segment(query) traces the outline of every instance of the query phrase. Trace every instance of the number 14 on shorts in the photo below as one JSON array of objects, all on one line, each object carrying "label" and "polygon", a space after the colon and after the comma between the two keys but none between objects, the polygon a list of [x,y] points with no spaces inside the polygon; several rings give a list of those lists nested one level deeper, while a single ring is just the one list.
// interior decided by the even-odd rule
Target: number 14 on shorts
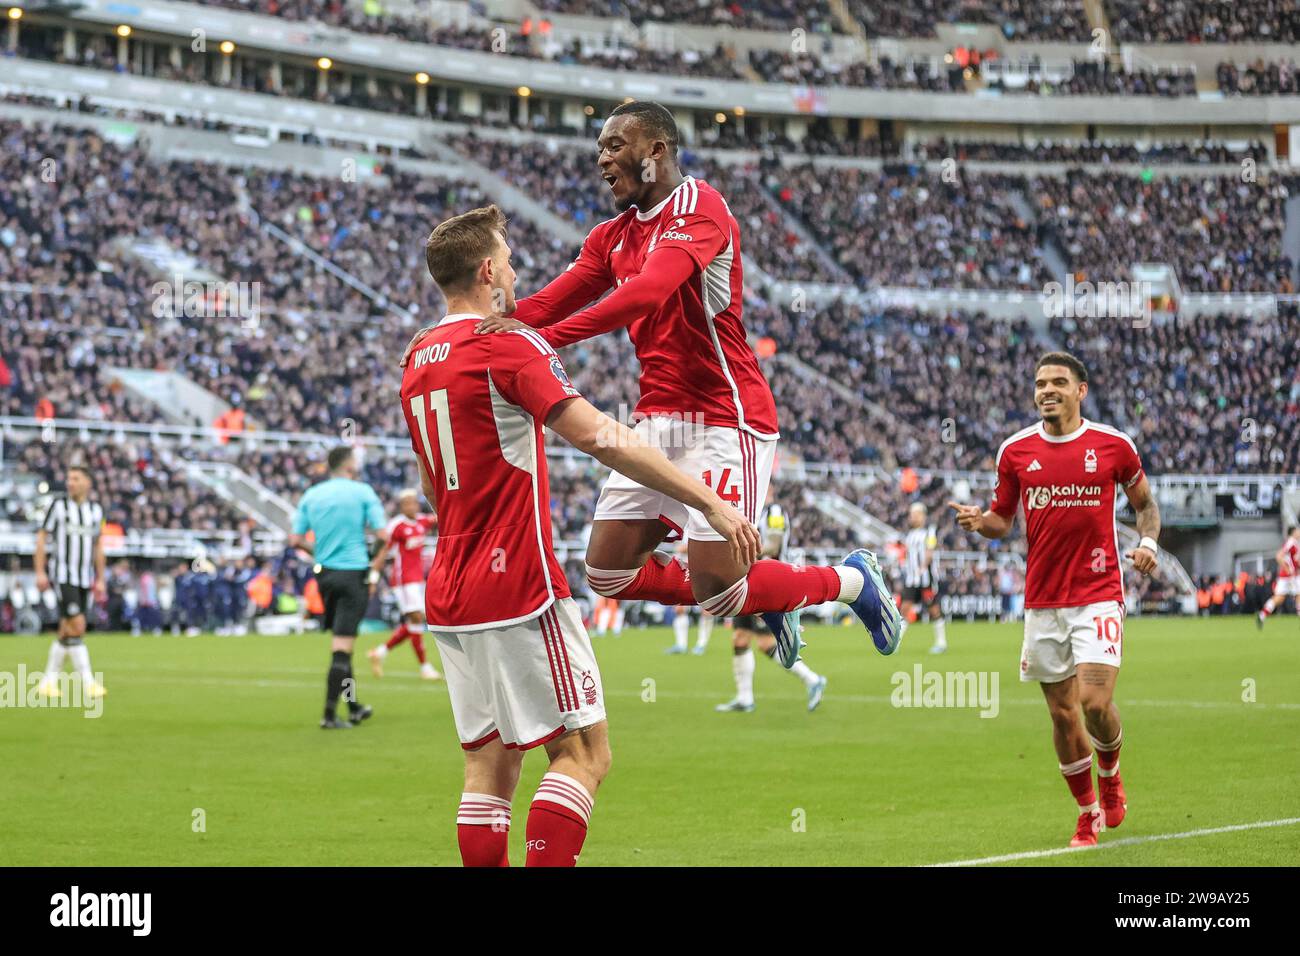
[{"label": "number 14 on shorts", "polygon": [[728,487],[732,474],[732,468],[722,468],[716,487],[713,482],[713,473],[712,469],[705,471],[702,476],[703,483],[718,494],[719,498],[729,503],[734,507],[738,507],[741,497],[737,485],[733,484]]}]

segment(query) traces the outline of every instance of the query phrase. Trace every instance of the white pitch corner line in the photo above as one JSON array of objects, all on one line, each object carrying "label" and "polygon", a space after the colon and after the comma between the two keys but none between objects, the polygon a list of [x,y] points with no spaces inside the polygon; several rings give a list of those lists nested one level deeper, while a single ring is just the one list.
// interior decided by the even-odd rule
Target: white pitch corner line
[{"label": "white pitch corner line", "polygon": [[973,866],[1033,859],[1102,850],[1115,847],[1141,844],[1158,841],[1184,839],[1234,832],[1300,824],[1300,817],[1287,818],[1165,834],[1139,836],[1100,843],[1093,847],[1066,847],[1001,855],[982,858],[946,862],[927,865],[931,867],[950,867]]}]

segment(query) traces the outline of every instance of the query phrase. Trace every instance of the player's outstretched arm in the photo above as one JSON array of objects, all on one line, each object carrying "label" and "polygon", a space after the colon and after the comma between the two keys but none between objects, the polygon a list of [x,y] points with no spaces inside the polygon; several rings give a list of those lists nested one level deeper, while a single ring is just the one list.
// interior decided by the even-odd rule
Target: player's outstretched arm
[{"label": "player's outstretched arm", "polygon": [[629,279],[599,303],[541,330],[539,334],[555,348],[575,343],[628,325],[651,314],[665,303],[696,271],[696,262],[689,254],[678,247],[668,246],[656,250],[647,260],[641,273]]},{"label": "player's outstretched arm", "polygon": [[748,566],[760,558],[762,543],[757,529],[738,511],[725,503],[704,483],[681,472],[658,450],[648,445],[635,432],[601,412],[584,399],[577,397],[558,403],[547,419],[548,426],[575,447],[634,481],[701,511],[712,528],[729,541],[734,559]]},{"label": "player's outstretched arm", "polygon": [[1132,487],[1125,487],[1124,491],[1135,511],[1137,531],[1142,538],[1139,546],[1127,552],[1126,556],[1132,561],[1135,569],[1144,574],[1149,575],[1156,569],[1158,558],[1158,539],[1161,528],[1161,521],[1158,504],[1151,491],[1147,477],[1143,475]]},{"label": "player's outstretched arm", "polygon": [[1000,539],[1009,532],[1013,524],[1013,517],[1004,516],[992,510],[984,510],[976,505],[964,505],[951,500],[948,505],[955,511],[958,523],[965,531],[977,533],[989,539]]}]

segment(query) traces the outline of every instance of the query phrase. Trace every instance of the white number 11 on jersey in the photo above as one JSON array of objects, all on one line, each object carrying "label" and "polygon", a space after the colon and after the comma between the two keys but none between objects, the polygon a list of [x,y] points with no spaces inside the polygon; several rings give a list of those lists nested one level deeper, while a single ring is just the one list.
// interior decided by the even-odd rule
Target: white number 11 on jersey
[{"label": "white number 11 on jersey", "polygon": [[417,423],[430,477],[437,473],[428,432],[425,399],[427,396],[427,408],[434,412],[435,425],[445,478],[445,485],[448,490],[459,489],[458,469],[446,389],[440,389],[423,396],[413,396],[410,401],[411,412]]}]

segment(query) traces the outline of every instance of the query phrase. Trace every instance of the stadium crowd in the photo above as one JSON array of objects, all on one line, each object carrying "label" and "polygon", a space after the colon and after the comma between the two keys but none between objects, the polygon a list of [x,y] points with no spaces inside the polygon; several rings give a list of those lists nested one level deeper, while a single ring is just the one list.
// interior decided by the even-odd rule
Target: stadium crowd
[{"label": "stadium crowd", "polygon": [[1144,453],[1146,467],[1154,473],[1295,472],[1300,441],[1300,306],[1281,304],[1277,318],[1222,314],[1153,324],[1136,329],[1131,322],[1099,319],[1055,319],[1051,331],[1067,348],[1089,357],[1098,418],[1131,434]]},{"label": "stadium crowd", "polygon": [[[6,290],[0,411],[11,414],[157,422],[160,413],[132,401],[105,368],[115,365],[178,370],[245,410],[257,427],[334,434],[349,421],[363,434],[401,435],[401,421],[391,401],[393,350],[442,303],[421,276],[420,246],[406,241],[444,211],[482,202],[477,186],[392,173],[393,190],[281,172],[152,161],[142,147],[116,144],[84,131],[0,124],[0,267],[43,292]],[[751,332],[773,339],[777,357],[763,361],[780,406],[785,454],[816,461],[989,470],[999,441],[1032,419],[1025,382],[1007,370],[1028,368],[1045,345],[1024,326],[977,315],[834,304],[802,313],[773,307],[755,290],[746,312]],[[1293,306],[1268,323],[1230,315],[1146,331],[1081,322],[1052,325],[1051,334],[1094,368],[1093,414],[1135,434],[1153,471],[1294,471],[1300,442],[1300,358],[1293,347],[1300,322]],[[715,162],[699,169],[723,185],[754,246],[784,259],[755,189],[770,188],[812,228],[835,215],[839,230],[875,234],[867,222],[918,222],[924,234],[943,236],[950,207],[907,176],[772,166],[735,169]],[[205,488],[187,481],[176,451],[143,441],[91,442],[86,444],[114,521],[126,528],[235,528],[240,518]],[[218,274],[261,281],[271,305],[258,324],[154,314],[149,297],[153,276],[114,242],[140,236],[166,239]],[[1159,215],[1177,220],[1187,214],[1230,225],[1242,235],[1235,273],[1253,282],[1284,263],[1254,258],[1275,245],[1278,193],[1245,193],[1229,181],[1107,179],[1127,205],[1165,190]],[[777,485],[799,502],[801,547],[846,548],[848,532],[810,505],[809,493],[829,490],[896,525],[913,499],[941,514],[949,488],[933,478],[910,487],[880,479],[865,487],[822,481]],[[625,419],[636,398],[633,377],[607,373],[634,366],[626,337],[617,334],[573,346],[564,353],[576,385],[599,405]],[[497,157],[507,179],[542,170],[525,188],[545,193],[555,208],[582,224],[601,214],[596,181],[570,166],[567,178],[549,174],[572,160],[541,145],[533,152]],[[207,460],[227,457],[291,501],[320,474],[320,458],[297,447],[251,449],[237,441],[229,449],[196,447],[188,453]],[[555,466],[552,513],[558,540],[580,540],[599,484],[596,468],[562,463]],[[526,220],[515,220],[511,229],[523,292],[562,269],[572,251],[547,241]],[[414,312],[407,318],[310,265],[295,250],[256,228],[269,221]],[[376,455],[366,461],[366,477],[387,495],[414,482],[408,457]],[[989,206],[975,206],[976,222],[1011,209],[1006,193],[1026,180],[971,177]],[[55,481],[67,446],[33,442],[21,449],[22,467]],[[877,280],[908,275],[916,240],[900,235],[879,253]],[[937,520],[945,549],[999,551],[1021,547],[1016,538],[992,548]],[[961,585],[970,594],[994,594],[991,573],[971,571]],[[985,252],[969,250],[981,281],[997,285]],[[43,158],[54,158],[64,173],[50,184],[38,175]],[[825,190],[823,207],[801,200],[800,188]],[[880,212],[845,201],[851,195],[874,196]],[[1169,379],[1156,388],[1146,375],[1153,364]],[[972,188],[951,198],[968,211]],[[1240,427],[1248,418],[1259,427],[1248,441]],[[1236,199],[1215,201],[1224,188]]]},{"label": "stadium crowd", "polygon": [[1104,0],[1114,38],[1127,43],[1234,43],[1249,42],[1300,43],[1300,10],[1292,0],[1157,0]]},{"label": "stadium crowd", "polygon": [[1291,58],[1279,62],[1267,63],[1261,60],[1241,66],[1228,62],[1221,63],[1217,68],[1216,77],[1220,91],[1229,95],[1300,95],[1300,70]]},{"label": "stadium crowd", "polygon": [[783,184],[778,195],[784,207],[801,221],[826,250],[857,280],[873,285],[931,288],[1041,288],[1046,278],[1036,250],[1035,230],[1016,210],[1011,195],[1025,187],[1023,179],[992,175],[967,177],[952,183],[919,169],[873,171],[854,168],[827,168],[804,164],[779,169]]},{"label": "stadium crowd", "polygon": [[1284,252],[1282,240],[1286,221],[1285,202],[1290,193],[1287,181],[1277,175],[1248,181],[1244,176],[1149,178],[1071,170],[1062,178],[1036,177],[1024,193],[1035,198],[1045,233],[1058,242],[1069,265],[1092,280],[1119,281],[1127,277],[1134,261],[1168,262],[1175,267],[1185,290],[1201,292],[1293,292],[1293,260]]},{"label": "stadium crowd", "polygon": [[950,141],[940,138],[912,146],[912,159],[934,161],[952,157],[958,161],[1067,163],[1072,164],[1238,164],[1247,158],[1261,164],[1269,161],[1267,146],[1257,140],[1240,145],[1205,141],[1195,143],[1179,142],[1146,144],[1104,141],[1015,143],[988,141]]}]

